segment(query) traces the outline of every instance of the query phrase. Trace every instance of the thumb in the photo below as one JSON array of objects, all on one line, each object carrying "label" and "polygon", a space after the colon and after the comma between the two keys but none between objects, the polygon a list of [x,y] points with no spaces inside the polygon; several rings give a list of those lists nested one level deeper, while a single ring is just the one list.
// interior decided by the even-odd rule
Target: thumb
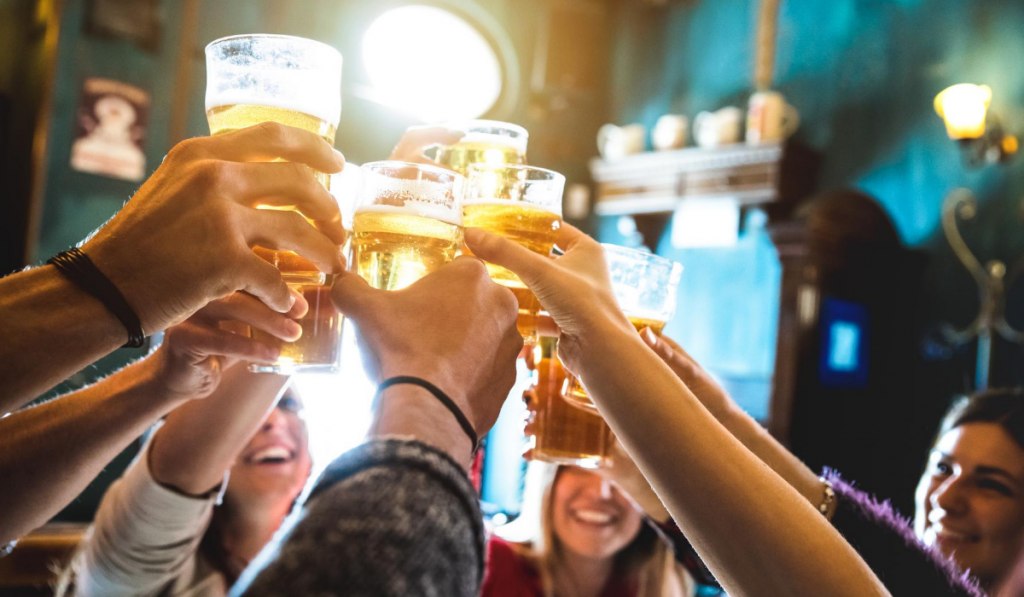
[{"label": "thumb", "polygon": [[543,286],[543,281],[554,272],[554,264],[552,260],[533,252],[518,244],[493,233],[477,228],[466,228],[464,236],[465,243],[476,256],[486,261],[506,268],[519,276],[522,281],[533,290],[538,286]]},{"label": "thumb", "polygon": [[641,337],[646,344],[663,360],[670,363],[674,355],[674,351],[672,347],[656,334],[649,327],[645,327],[641,333]]},{"label": "thumb", "polygon": [[358,318],[364,307],[374,301],[382,291],[372,288],[362,277],[355,273],[346,271],[336,275],[331,292],[332,303],[337,310],[348,317]]}]

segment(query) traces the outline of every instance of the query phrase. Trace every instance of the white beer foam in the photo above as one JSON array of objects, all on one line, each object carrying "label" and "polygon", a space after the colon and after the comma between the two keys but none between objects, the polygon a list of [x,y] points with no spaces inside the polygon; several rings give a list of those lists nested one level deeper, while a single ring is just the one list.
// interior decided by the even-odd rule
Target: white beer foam
[{"label": "white beer foam", "polygon": [[414,216],[434,219],[457,226],[463,226],[461,210],[449,210],[433,203],[411,199],[407,199],[405,205],[401,206],[393,205],[371,205],[358,207],[355,211],[355,215],[367,212]]},{"label": "white beer foam", "polygon": [[532,208],[548,212],[561,217],[561,207],[560,203],[556,206],[551,206],[534,203],[527,201],[493,198],[486,199],[469,199],[464,201],[462,205],[492,205],[511,206]]},{"label": "white beer foam", "polygon": [[528,139],[525,137],[513,137],[497,134],[471,131],[460,139],[459,143],[474,143],[491,144],[501,146],[509,147],[521,154],[526,153]]},{"label": "white beer foam", "polygon": [[341,111],[340,96],[336,101],[331,97],[326,101],[310,98],[306,99],[290,98],[274,98],[262,97],[258,94],[240,90],[232,89],[216,92],[208,88],[205,102],[207,111],[217,107],[233,105],[252,105],[272,107],[295,111],[307,114],[328,122],[335,127],[339,125]]}]

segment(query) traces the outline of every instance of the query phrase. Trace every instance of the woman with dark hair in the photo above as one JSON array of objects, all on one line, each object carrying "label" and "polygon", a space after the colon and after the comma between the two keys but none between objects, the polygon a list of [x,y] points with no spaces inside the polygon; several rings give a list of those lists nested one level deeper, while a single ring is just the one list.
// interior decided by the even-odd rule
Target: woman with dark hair
[{"label": "woman with dark hair", "polygon": [[945,417],[916,492],[915,534],[927,545],[935,547],[976,578],[984,589],[995,595],[1007,581],[1024,546],[1024,390],[992,390],[955,402]]},{"label": "woman with dark hair", "polygon": [[73,586],[73,593],[81,597],[102,595],[222,597],[273,536],[295,504],[312,470],[301,401],[284,376],[250,373],[243,362],[226,369],[221,385],[206,399],[193,401],[173,411],[144,447],[138,458],[104,496],[93,526],[65,577]]}]

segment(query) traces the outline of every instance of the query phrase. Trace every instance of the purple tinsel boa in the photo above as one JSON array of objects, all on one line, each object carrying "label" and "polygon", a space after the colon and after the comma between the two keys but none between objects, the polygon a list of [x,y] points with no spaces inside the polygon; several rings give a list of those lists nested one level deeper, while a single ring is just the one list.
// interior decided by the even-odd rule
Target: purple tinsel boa
[{"label": "purple tinsel boa", "polygon": [[899,513],[888,500],[881,502],[846,481],[834,470],[825,469],[824,477],[831,482],[836,493],[838,507],[833,521],[834,525],[862,556],[894,596],[934,596],[953,595],[967,597],[985,597],[985,593],[968,573],[960,570],[955,563],[935,549],[924,546],[915,536],[910,521]]}]

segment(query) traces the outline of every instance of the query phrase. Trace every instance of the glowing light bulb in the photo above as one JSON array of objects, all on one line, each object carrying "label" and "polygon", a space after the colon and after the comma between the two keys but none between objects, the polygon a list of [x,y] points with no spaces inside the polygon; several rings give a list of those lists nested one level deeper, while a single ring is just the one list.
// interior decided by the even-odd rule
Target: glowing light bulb
[{"label": "glowing light bulb", "polygon": [[985,132],[986,113],[992,97],[991,89],[985,85],[959,84],[945,89],[936,96],[934,103],[936,112],[944,119],[949,137],[953,139],[973,139],[981,137]]}]

